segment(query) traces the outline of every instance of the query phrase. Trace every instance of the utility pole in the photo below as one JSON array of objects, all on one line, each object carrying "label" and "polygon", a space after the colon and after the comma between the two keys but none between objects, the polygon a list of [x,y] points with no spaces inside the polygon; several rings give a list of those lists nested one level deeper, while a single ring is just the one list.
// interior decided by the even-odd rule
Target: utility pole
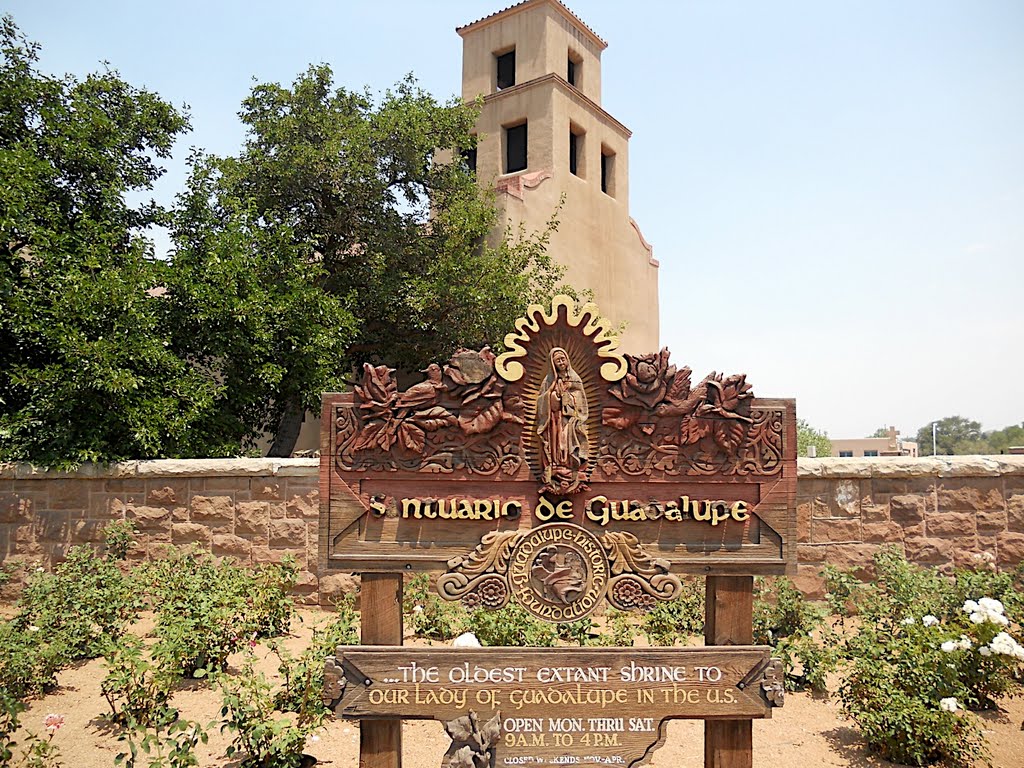
[{"label": "utility pole", "polygon": [[932,426],[933,438],[933,456],[937,456],[937,447],[936,449],[937,444],[936,440],[937,428],[937,422],[933,422]]}]

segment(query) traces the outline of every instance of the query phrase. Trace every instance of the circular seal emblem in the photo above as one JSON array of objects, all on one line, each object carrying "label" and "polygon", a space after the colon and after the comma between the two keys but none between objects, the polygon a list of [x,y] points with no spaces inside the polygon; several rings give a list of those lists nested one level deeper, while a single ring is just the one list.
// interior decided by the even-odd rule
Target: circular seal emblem
[{"label": "circular seal emblem", "polygon": [[571,622],[586,616],[595,609],[605,595],[609,577],[609,563],[603,548],[595,536],[580,526],[567,523],[552,523],[532,529],[516,546],[511,554],[508,577],[513,597],[528,611],[536,617],[553,622]]}]

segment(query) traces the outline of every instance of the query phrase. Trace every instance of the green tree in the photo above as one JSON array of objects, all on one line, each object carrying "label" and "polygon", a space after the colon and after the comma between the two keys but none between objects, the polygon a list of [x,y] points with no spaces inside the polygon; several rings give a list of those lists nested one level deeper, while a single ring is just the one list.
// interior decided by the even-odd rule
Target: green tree
[{"label": "green tree", "polygon": [[[987,453],[981,429],[980,423],[957,415],[936,420],[935,442],[937,455],[957,455]],[[919,448],[919,455],[931,455],[933,434],[932,427],[933,421],[918,429],[916,438]]]},{"label": "green tree", "polygon": [[826,432],[820,432],[812,427],[809,423],[802,419],[797,419],[797,457],[806,457],[810,446],[815,446],[817,457],[827,457],[831,455],[832,446]]},{"label": "green tree", "polygon": [[885,438],[889,436],[889,427],[882,426],[875,430],[868,438]]},{"label": "green tree", "polygon": [[1024,445],[1024,421],[1021,424],[1008,426],[1003,429],[986,433],[985,436],[992,454],[1006,453],[1011,446],[1020,446]]},{"label": "green tree", "polygon": [[256,85],[239,113],[249,133],[238,157],[196,156],[188,189],[181,197],[174,234],[176,252],[167,288],[180,334],[174,348],[199,360],[225,384],[221,399],[223,435],[250,440],[264,430],[276,434],[271,456],[291,453],[305,409],[317,408],[321,391],[341,387],[342,379],[365,359],[411,371],[463,347],[500,341],[529,301],[551,295],[561,274],[544,253],[549,230],[536,234],[510,233],[493,244],[487,236],[498,218],[492,199],[481,193],[465,163],[439,161],[473,147],[476,109],[457,102],[439,103],[408,78],[379,98],[334,87],[331,70],[321,64],[300,75],[290,88],[275,84]]},{"label": "green tree", "polygon": [[154,260],[150,243],[139,234],[146,226],[163,222],[165,213],[152,202],[133,206],[124,201],[127,192],[149,189],[162,171],[154,160],[167,157],[175,137],[189,127],[185,115],[150,92],[134,88],[110,70],[78,80],[70,76],[56,78],[37,71],[38,46],[26,40],[9,16],[0,21],[0,342],[0,460],[27,460],[56,465],[92,460],[189,453],[189,425],[212,404],[217,387],[171,351],[165,329],[165,305],[152,289],[160,283],[164,266]]}]

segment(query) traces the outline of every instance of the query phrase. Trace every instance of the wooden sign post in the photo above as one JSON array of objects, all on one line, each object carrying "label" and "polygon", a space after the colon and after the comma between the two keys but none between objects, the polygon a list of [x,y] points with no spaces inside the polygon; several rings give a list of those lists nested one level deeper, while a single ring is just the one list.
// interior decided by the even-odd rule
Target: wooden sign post
[{"label": "wooden sign post", "polygon": [[[406,571],[438,571],[438,594],[471,607],[500,608],[513,600],[537,617],[554,622],[576,621],[606,603],[623,610],[646,610],[681,593],[680,573],[706,575],[707,605],[705,639],[707,646],[748,646],[752,639],[752,576],[784,573],[795,567],[796,434],[794,401],[755,399],[744,375],[711,374],[694,384],[690,369],[670,365],[668,350],[643,356],[620,354],[592,304],[579,309],[571,299],[557,296],[550,309],[532,305],[505,340],[506,352],[459,350],[446,364],[427,367],[426,380],[399,392],[393,370],[367,364],[353,394],[325,394],[322,414],[320,570],[362,572],[363,644],[401,645],[401,578]],[[398,768],[401,718],[423,717],[400,675],[401,660],[418,658],[416,669],[435,668],[440,681],[455,659],[404,648],[389,654],[377,647],[369,657],[345,648],[327,676],[347,693],[329,696],[340,716],[361,718],[363,768]],[[694,656],[694,649],[662,650],[654,667],[694,669],[704,663],[732,674],[723,691],[747,707],[710,707],[711,703],[665,701],[656,719],[705,718],[705,765],[716,768],[752,765],[751,718],[770,716],[769,704],[782,702],[765,649],[715,649],[718,661]],[[523,676],[547,668],[596,666],[563,660],[576,651],[502,649],[502,658],[523,655]],[[627,729],[614,730],[625,766],[649,753]],[[441,717],[472,717],[473,729],[495,720],[498,706],[459,713],[449,706],[431,709]],[[568,764],[583,753],[560,746],[562,753],[515,753],[532,764]],[[603,690],[625,691],[626,698],[660,692],[593,680],[577,683],[596,696]],[[521,716],[504,709],[495,727],[507,736],[509,724],[553,717],[556,709]],[[345,669],[363,676],[366,694],[356,697]],[[373,704],[374,691],[393,690],[398,700]],[[498,739],[493,748],[510,759],[514,745]],[[551,751],[557,731],[545,727],[544,749]],[[624,704],[610,720],[629,719]],[[691,679],[687,691],[707,692]]]}]

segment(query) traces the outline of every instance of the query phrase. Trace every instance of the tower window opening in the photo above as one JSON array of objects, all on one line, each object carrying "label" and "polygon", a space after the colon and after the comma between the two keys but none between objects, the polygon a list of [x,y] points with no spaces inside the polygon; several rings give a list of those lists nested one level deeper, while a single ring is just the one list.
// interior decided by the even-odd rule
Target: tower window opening
[{"label": "tower window opening", "polygon": [[580,78],[582,66],[582,57],[570,50],[567,59],[566,79],[569,84],[575,87],[580,87]]},{"label": "tower window opening", "polygon": [[613,198],[615,195],[615,153],[609,148],[602,146],[601,157],[601,191]]},{"label": "tower window opening", "polygon": [[496,69],[497,75],[496,84],[498,90],[514,86],[516,81],[516,70],[515,49],[496,56]]},{"label": "tower window opening", "polygon": [[570,124],[569,133],[569,169],[571,174],[581,177],[585,177],[584,140],[584,131],[573,124]]},{"label": "tower window opening", "polygon": [[527,149],[527,122],[505,128],[505,173],[512,173],[525,170],[528,164]]}]

